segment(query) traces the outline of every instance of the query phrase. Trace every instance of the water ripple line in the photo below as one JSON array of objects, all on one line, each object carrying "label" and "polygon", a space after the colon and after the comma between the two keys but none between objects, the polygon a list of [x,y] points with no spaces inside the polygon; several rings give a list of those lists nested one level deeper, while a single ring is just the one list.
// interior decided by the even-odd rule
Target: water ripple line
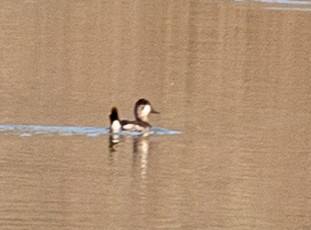
[{"label": "water ripple line", "polygon": [[[5,133],[16,133],[23,137],[28,137],[33,135],[44,134],[57,134],[65,136],[70,135],[84,135],[92,137],[95,137],[108,134],[110,133],[110,128],[106,127],[92,127],[70,126],[66,126],[44,125],[38,125],[16,124],[0,124],[0,132]],[[159,127],[152,127],[148,134],[153,135],[172,135],[181,134],[180,131],[171,130]],[[133,137],[142,135],[142,132],[128,131],[121,131],[119,135],[124,136],[133,136]]]}]

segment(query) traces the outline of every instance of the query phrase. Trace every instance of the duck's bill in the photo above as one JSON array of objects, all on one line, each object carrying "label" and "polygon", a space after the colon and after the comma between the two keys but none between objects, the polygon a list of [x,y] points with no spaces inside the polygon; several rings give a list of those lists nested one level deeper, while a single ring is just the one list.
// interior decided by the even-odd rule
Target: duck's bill
[{"label": "duck's bill", "polygon": [[159,114],[161,113],[157,111],[152,108],[151,111],[151,113],[158,114]]}]

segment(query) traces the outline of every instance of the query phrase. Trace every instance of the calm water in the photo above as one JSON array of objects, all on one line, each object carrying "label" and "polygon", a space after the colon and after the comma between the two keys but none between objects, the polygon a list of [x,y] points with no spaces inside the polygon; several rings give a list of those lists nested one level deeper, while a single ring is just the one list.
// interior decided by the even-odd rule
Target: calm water
[{"label": "calm water", "polygon": [[125,137],[116,145],[109,145],[109,135],[92,136],[82,135],[64,136],[54,133],[23,136],[10,132],[0,132],[0,229],[226,229],[303,229],[311,229],[311,2],[305,1],[220,1],[199,0],[195,1],[139,1],[39,1],[33,0],[15,1],[3,0],[1,4],[0,60],[1,66],[0,96],[0,124],[29,124],[86,127],[105,127],[109,125],[108,116],[111,106],[118,106],[122,118],[133,118],[133,104],[141,97],[147,98],[161,114],[151,116],[151,124],[173,130],[182,130],[182,135],[138,137]]}]

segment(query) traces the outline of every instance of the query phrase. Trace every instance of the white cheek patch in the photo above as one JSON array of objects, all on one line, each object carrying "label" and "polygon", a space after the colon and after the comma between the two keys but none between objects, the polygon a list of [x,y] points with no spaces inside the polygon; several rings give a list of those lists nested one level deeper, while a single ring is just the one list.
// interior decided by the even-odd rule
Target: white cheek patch
[{"label": "white cheek patch", "polygon": [[114,120],[111,126],[111,131],[114,133],[120,132],[121,128],[121,125],[119,120],[115,120],[115,122]]},{"label": "white cheek patch", "polygon": [[150,114],[151,110],[151,106],[149,105],[145,105],[144,109],[143,109],[141,114],[144,118],[144,116],[148,116]]}]

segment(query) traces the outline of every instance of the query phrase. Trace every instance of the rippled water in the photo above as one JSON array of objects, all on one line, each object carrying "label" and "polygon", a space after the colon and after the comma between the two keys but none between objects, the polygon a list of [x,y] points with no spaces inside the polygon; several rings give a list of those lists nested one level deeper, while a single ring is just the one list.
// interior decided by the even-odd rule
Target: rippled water
[{"label": "rippled water", "polygon": [[[40,125],[32,125],[10,124],[0,124],[0,132],[9,133],[15,133],[21,136],[29,136],[41,134],[49,134],[72,135],[83,135],[96,137],[102,135],[106,134],[110,134],[110,127],[88,127],[66,126],[62,126]],[[168,135],[181,134],[181,132],[158,127],[152,127],[149,132],[145,133],[138,132],[132,131],[122,131],[117,135],[126,136],[130,136],[153,135]]]},{"label": "rippled water", "polygon": [[[30,1],[3,1],[1,5],[0,142],[0,229],[221,229],[311,229],[311,77],[311,18],[309,1],[214,1],[210,0],[152,1]],[[133,119],[133,106],[138,98],[147,98],[161,114],[151,116],[151,122],[154,126],[152,135],[122,135],[117,137],[108,135],[110,107],[117,106],[122,119]]]}]

